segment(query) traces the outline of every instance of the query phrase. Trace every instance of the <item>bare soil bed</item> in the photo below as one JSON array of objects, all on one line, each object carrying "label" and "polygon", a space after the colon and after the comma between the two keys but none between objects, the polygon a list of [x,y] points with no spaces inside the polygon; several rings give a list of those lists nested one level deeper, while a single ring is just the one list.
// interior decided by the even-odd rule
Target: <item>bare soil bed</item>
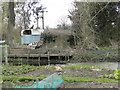
[{"label": "bare soil bed", "polygon": [[[108,74],[112,74],[115,72],[112,70],[104,70],[100,71],[86,70],[64,70],[66,71],[62,71],[63,75],[63,76],[76,77],[84,77],[95,78],[97,79],[102,78],[98,76]],[[65,82],[65,88],[118,88],[118,83],[108,83],[92,82],[69,82],[71,83]],[[18,77],[28,77],[26,76],[31,77],[37,77],[41,75],[48,76],[54,73],[58,73],[61,71],[51,70],[44,69],[40,69],[38,70],[37,70],[30,72],[26,74],[16,75]],[[15,85],[19,85],[21,86],[25,85],[29,86],[33,84],[34,82],[35,81],[31,81],[29,82],[19,82],[15,83]],[[3,83],[3,87],[10,87],[10,82],[6,82],[8,83]]]}]

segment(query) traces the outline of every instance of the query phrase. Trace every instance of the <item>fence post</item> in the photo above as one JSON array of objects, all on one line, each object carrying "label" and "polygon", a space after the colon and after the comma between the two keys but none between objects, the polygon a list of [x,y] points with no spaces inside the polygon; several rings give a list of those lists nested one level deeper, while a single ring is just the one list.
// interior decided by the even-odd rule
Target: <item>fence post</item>
[{"label": "fence post", "polygon": [[69,51],[68,53],[68,63],[70,60],[69,59],[70,55]]},{"label": "fence post", "polygon": [[68,63],[69,61],[69,54],[68,56]]},{"label": "fence post", "polygon": [[16,59],[15,61],[16,56],[15,49],[12,50],[14,50],[14,54],[13,65],[15,65],[15,63]]},{"label": "fence post", "polygon": [[27,65],[28,65],[30,54],[29,48],[28,50],[27,61]]},{"label": "fence post", "polygon": [[48,49],[48,65],[50,65],[50,54]]},{"label": "fence post", "polygon": [[40,62],[41,58],[40,60],[41,55],[39,50],[39,55],[38,62],[40,67]]}]

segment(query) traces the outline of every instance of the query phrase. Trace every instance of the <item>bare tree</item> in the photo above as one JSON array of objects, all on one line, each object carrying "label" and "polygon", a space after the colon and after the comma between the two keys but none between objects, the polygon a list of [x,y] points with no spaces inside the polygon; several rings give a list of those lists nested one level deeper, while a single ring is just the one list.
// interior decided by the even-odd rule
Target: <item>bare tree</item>
[{"label": "bare tree", "polygon": [[68,12],[70,12],[69,18],[71,19],[72,23],[72,30],[74,33],[75,43],[78,47],[79,48],[84,51],[85,50],[89,48],[89,49],[91,48],[95,48],[96,46],[94,42],[94,33],[93,29],[88,22],[89,22],[91,18],[90,14],[89,3],[85,2],[75,2],[74,7],[76,8],[73,10]]},{"label": "bare tree", "polygon": [[58,26],[57,24],[58,29],[64,29],[64,30],[68,28],[67,26],[68,18],[67,16],[61,16],[58,21]]}]

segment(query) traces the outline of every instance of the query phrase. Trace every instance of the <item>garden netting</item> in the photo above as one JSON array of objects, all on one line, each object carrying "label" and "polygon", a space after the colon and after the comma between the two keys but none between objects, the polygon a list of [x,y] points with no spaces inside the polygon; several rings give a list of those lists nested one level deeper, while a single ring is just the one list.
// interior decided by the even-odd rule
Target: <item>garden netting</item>
[{"label": "garden netting", "polygon": [[32,86],[26,87],[16,86],[16,88],[49,88],[51,90],[52,87],[52,90],[56,90],[55,89],[60,87],[60,84],[61,86],[64,82],[64,80],[62,78],[62,74],[59,75],[55,73],[51,75],[41,81],[40,81],[37,79]]}]

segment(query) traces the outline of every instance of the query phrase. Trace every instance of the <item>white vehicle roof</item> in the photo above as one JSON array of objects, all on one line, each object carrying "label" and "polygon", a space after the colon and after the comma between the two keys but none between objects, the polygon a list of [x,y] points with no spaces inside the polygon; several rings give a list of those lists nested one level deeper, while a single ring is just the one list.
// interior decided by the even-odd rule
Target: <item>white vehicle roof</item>
[{"label": "white vehicle roof", "polygon": [[26,29],[21,31],[21,35],[25,35],[24,34],[23,32],[29,30],[27,31],[31,30],[31,35],[42,35],[40,34],[44,32],[44,30],[42,29]]},{"label": "white vehicle roof", "polygon": [[0,41],[0,45],[1,44],[5,43],[5,39],[4,41]]}]

